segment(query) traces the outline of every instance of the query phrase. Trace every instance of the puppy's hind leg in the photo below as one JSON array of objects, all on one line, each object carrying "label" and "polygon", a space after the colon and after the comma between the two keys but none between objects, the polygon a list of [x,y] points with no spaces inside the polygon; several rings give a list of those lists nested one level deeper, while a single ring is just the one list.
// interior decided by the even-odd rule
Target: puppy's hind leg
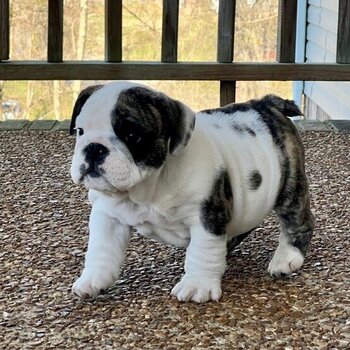
[{"label": "puppy's hind leg", "polygon": [[313,232],[313,217],[307,203],[307,207],[302,208],[298,207],[294,210],[290,209],[285,211],[277,212],[281,227],[281,231],[279,239],[279,244],[269,265],[268,272],[274,277],[281,277],[286,276],[300,269],[303,263]]},{"label": "puppy's hind leg", "polygon": [[280,223],[281,229],[279,240],[279,244],[269,265],[268,270],[272,277],[281,277],[286,276],[300,269],[304,261],[314,229],[314,219],[310,209],[309,196],[307,186],[306,177],[302,169],[297,173],[294,189],[290,192],[286,200],[275,207],[275,211],[278,217]]}]

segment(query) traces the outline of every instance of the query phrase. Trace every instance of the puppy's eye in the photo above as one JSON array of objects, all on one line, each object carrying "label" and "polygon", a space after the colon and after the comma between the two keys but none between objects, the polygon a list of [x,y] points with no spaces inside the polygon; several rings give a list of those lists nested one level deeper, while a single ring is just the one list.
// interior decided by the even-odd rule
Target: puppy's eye
[{"label": "puppy's eye", "polygon": [[135,144],[139,143],[142,139],[142,137],[141,136],[136,134],[137,133],[129,133],[125,135],[125,139],[127,142],[131,142]]},{"label": "puppy's eye", "polygon": [[82,136],[84,133],[84,129],[82,128],[76,128],[77,131],[77,135]]}]

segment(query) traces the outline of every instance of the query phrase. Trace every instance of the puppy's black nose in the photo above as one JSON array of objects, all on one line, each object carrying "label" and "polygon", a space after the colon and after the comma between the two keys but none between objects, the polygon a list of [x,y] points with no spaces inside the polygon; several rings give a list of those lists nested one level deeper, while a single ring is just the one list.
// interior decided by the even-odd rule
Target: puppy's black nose
[{"label": "puppy's black nose", "polygon": [[85,160],[90,164],[102,163],[106,157],[108,155],[109,151],[106,147],[100,144],[96,143],[90,143],[84,150],[86,157],[85,155]]}]

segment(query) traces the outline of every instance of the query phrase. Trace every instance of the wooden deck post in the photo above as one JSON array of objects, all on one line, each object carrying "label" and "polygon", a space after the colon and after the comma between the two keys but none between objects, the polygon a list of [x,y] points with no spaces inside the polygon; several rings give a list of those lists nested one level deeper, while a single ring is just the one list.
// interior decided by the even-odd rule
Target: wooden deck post
[{"label": "wooden deck post", "polygon": [[9,0],[0,0],[0,61],[9,59],[9,36],[10,32],[9,21]]},{"label": "wooden deck post", "polygon": [[296,31],[297,13],[297,0],[279,0],[278,28],[278,32],[277,45],[278,49],[277,54],[277,61],[281,63],[290,63],[295,62]]},{"label": "wooden deck post", "polygon": [[337,45],[337,55],[336,57],[337,63],[350,63],[350,2],[347,0],[339,0],[338,24]]},{"label": "wooden deck post", "polygon": [[49,0],[48,5],[48,37],[47,60],[50,62],[59,62],[63,60],[63,0]]},{"label": "wooden deck post", "polygon": [[163,8],[162,41],[161,62],[177,62],[178,36],[179,9],[179,0],[163,0]]},{"label": "wooden deck post", "polygon": [[110,62],[122,62],[122,0],[105,0],[105,61]]},{"label": "wooden deck post", "polygon": [[[233,60],[234,38],[235,14],[236,0],[220,0],[219,3],[218,34],[217,61],[223,63],[231,63]],[[236,81],[220,81],[220,107],[230,103],[235,102],[236,94]]]}]

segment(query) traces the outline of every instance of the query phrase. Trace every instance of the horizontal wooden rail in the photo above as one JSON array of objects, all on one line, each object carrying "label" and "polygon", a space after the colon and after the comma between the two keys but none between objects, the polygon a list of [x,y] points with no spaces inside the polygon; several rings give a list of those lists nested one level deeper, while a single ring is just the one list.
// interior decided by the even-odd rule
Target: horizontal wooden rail
[{"label": "horizontal wooden rail", "polygon": [[129,62],[113,63],[98,61],[66,61],[58,63],[50,63],[43,61],[8,61],[0,63],[0,80],[127,80],[189,80],[212,81],[291,81],[295,80],[324,81],[350,81],[350,64],[324,63],[319,64],[313,63],[229,63],[185,62],[181,63],[141,62]]}]

